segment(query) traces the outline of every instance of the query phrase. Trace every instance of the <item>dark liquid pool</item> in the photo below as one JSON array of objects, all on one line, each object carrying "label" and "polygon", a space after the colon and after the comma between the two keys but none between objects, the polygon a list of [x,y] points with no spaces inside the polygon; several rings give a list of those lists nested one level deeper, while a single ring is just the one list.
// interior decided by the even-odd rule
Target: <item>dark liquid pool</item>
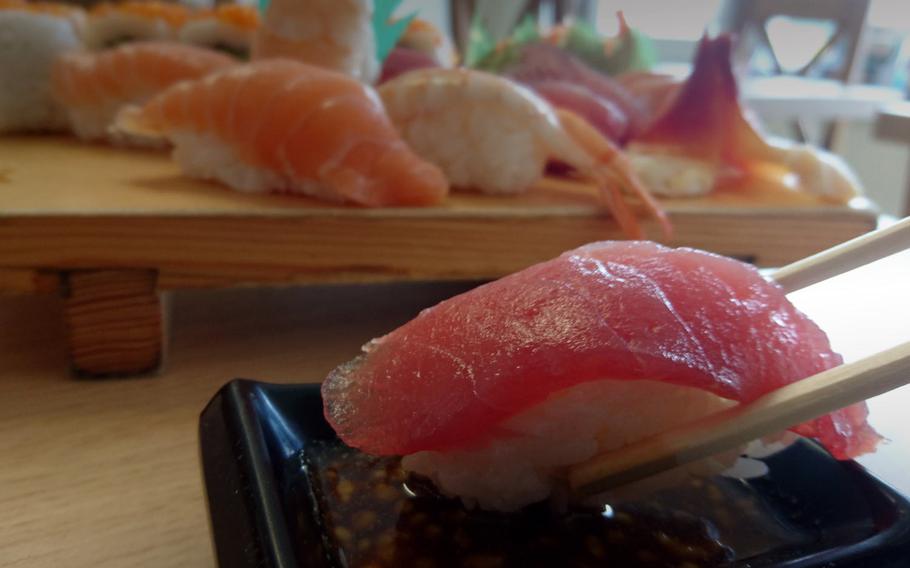
[{"label": "dark liquid pool", "polygon": [[[314,495],[300,495],[298,507],[316,500],[318,521],[330,565],[357,567],[413,566],[420,567],[645,566],[685,568],[727,565],[774,550],[804,548],[823,539],[813,532],[811,509],[790,495],[734,479],[719,477],[704,479],[692,478],[682,485],[650,495],[646,503],[627,503],[554,512],[548,504],[534,505],[516,513],[504,514],[465,508],[460,501],[441,497],[427,481],[405,475],[398,458],[378,458],[355,451],[336,441],[316,443],[307,448],[303,465]],[[870,526],[853,526],[852,540],[874,531]]]}]

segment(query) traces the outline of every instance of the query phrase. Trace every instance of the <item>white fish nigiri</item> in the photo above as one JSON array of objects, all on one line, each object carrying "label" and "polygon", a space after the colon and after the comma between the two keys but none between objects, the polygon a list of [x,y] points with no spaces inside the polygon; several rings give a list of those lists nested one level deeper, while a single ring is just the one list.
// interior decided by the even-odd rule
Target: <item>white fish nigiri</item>
[{"label": "white fish nigiri", "polygon": [[295,59],[308,64],[341,72],[367,83],[372,83],[378,75],[380,69],[376,55],[372,22],[372,0],[271,0],[263,21],[254,39],[253,60],[280,57]]}]

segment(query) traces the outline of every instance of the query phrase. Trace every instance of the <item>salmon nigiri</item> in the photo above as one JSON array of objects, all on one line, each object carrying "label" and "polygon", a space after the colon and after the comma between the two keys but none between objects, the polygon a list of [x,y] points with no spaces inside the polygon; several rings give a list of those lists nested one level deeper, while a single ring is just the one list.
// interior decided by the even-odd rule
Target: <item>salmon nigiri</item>
[{"label": "salmon nigiri", "polygon": [[186,173],[192,176],[219,180],[235,189],[248,192],[281,191],[306,194],[333,201],[343,201],[370,206],[423,205],[439,202],[449,190],[447,180],[439,169],[415,155],[397,133],[373,88],[345,75],[291,60],[265,60],[234,67],[201,80],[179,84],[156,96],[143,107],[123,114],[118,126],[127,132],[158,133],[175,143],[174,157]]},{"label": "salmon nigiri", "polygon": [[[675,249],[642,241],[593,243],[423,310],[414,320],[365,346],[364,354],[332,372],[322,386],[326,417],[344,442],[371,454],[404,455],[404,467],[432,478],[443,491],[474,500],[489,508],[513,509],[547,496],[565,467],[759,396],[842,363],[823,332],[788,301],[781,288],[744,263],[692,249]],[[874,449],[880,438],[866,421],[866,404],[857,404],[796,427],[797,433],[817,438],[836,458],[847,459]]]},{"label": "salmon nigiri", "polygon": [[94,140],[107,138],[109,127],[120,108],[126,104],[144,102],[157,93],[182,80],[198,78],[235,63],[233,58],[213,50],[175,43],[153,42],[137,42],[96,53],[85,52],[65,54],[56,61],[53,73],[53,90],[55,97],[66,109],[71,126],[76,135],[83,139]]}]

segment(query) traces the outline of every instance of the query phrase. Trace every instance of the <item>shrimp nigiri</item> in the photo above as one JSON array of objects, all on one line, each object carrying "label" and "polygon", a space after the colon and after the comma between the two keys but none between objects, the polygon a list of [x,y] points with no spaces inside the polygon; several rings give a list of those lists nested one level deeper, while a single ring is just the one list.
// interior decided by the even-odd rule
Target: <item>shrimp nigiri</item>
[{"label": "shrimp nigiri", "polygon": [[164,89],[182,80],[198,78],[235,63],[235,59],[216,51],[182,44],[161,42],[137,42],[96,53],[73,53],[64,55],[56,62],[53,73],[53,91],[56,98],[66,109],[72,129],[76,135],[85,140],[98,140],[108,137],[108,129],[119,110],[126,104],[143,102]]},{"label": "shrimp nigiri", "polygon": [[295,59],[313,65],[341,72],[371,84],[379,74],[372,24],[373,1],[369,0],[271,0],[261,25],[254,38],[252,53],[253,60],[279,57]]},{"label": "shrimp nigiri", "polygon": [[[401,327],[367,344],[359,357],[335,369],[322,384],[325,415],[345,444],[376,455],[404,455],[403,467],[431,477],[443,491],[480,502],[483,507],[511,510],[547,496],[558,483],[565,467],[760,396],[840,364],[842,357],[833,351],[824,332],[789,302],[781,288],[747,264],[694,249],[669,249],[653,242],[592,243],[440,303]],[[867,408],[862,402],[793,428],[797,433],[816,438],[837,458],[846,459],[874,450],[881,438],[867,422]]]},{"label": "shrimp nigiri", "polygon": [[118,123],[121,129],[166,135],[175,145],[174,156],[185,172],[194,177],[216,179],[236,189],[249,192],[281,191],[306,194],[333,201],[345,201],[371,206],[432,204],[442,199],[448,191],[447,181],[439,169],[419,158],[397,134],[373,89],[347,76],[291,60],[267,60],[236,66],[200,80],[178,84],[152,99],[144,107],[123,113]]},{"label": "shrimp nigiri", "polygon": [[555,110],[544,100],[526,88],[506,79],[488,73],[463,69],[419,69],[403,75],[380,86],[379,93],[392,120],[417,153],[441,167],[454,186],[501,194],[524,192],[541,177],[548,162],[554,160],[568,164],[584,178],[596,183],[610,210],[625,233],[637,239],[642,233],[638,220],[625,201],[630,194],[638,199],[648,212],[659,220],[665,232],[669,233],[669,224],[660,206],[637,180],[619,149],[581,118],[567,111]]}]

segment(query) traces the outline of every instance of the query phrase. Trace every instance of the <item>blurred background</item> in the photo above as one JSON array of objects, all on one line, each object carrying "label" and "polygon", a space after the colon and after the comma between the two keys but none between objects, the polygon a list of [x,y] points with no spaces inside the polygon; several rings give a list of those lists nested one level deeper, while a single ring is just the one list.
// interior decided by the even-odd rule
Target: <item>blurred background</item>
[{"label": "blurred background", "polygon": [[910,62],[910,3],[906,0],[689,0],[681,3],[658,0],[579,0],[561,1],[531,0],[403,0],[401,13],[415,11],[444,29],[452,30],[461,46],[471,17],[477,16],[496,37],[504,37],[529,13],[544,24],[575,19],[587,19],[602,33],[612,36],[618,32],[617,11],[622,11],[629,25],[651,38],[657,54],[657,70],[676,75],[685,75],[698,41],[704,33],[735,32],[739,40],[737,56],[744,98],[768,131],[781,136],[812,141],[844,156],[860,177],[871,199],[886,213],[903,214],[910,203],[908,156],[910,152],[910,128],[905,143],[876,136],[876,116],[883,107],[908,98]]},{"label": "blurred background", "polygon": [[[900,110],[900,118],[882,122],[881,113],[910,97],[910,3],[906,0],[688,0],[682,3],[659,0],[402,0],[396,15],[416,13],[450,33],[464,55],[472,26],[481,24],[495,40],[502,40],[530,16],[545,28],[555,23],[590,22],[599,33],[612,36],[619,32],[618,12],[622,11],[629,26],[648,38],[654,51],[656,71],[683,78],[688,73],[697,42],[704,33],[732,32],[737,39],[736,63],[740,81],[741,95],[767,132],[800,141],[808,141],[842,155],[857,172],[869,196],[886,214],[910,215],[910,102]],[[204,8],[221,0],[180,0],[186,4]],[[243,4],[256,4],[268,0],[236,0]],[[75,0],[83,4],[94,4],[95,0]]]}]

